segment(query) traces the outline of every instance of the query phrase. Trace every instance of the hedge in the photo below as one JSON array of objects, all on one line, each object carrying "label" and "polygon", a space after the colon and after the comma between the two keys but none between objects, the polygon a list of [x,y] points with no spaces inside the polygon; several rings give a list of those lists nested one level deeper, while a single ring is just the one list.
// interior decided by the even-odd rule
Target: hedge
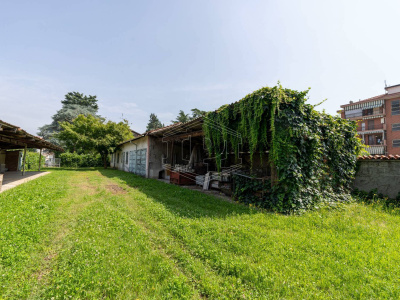
[{"label": "hedge", "polygon": [[61,167],[75,167],[73,168],[82,167],[102,167],[103,163],[100,155],[98,154],[84,154],[70,153],[66,152],[68,153],[63,153],[60,155],[61,161]]}]

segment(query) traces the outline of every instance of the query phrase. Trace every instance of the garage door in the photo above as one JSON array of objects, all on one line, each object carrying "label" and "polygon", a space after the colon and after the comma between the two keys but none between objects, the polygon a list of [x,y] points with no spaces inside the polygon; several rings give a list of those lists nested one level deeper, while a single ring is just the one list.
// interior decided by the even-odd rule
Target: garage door
[{"label": "garage door", "polygon": [[138,175],[145,176],[146,176],[146,159],[147,149],[141,149],[137,150],[131,151],[129,153],[129,172],[131,172]]}]

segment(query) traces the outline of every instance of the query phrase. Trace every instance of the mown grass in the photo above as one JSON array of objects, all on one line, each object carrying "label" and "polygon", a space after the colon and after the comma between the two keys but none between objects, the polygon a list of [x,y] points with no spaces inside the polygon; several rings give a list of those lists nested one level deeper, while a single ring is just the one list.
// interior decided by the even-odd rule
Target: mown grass
[{"label": "mown grass", "polygon": [[297,217],[265,213],[252,208],[228,202],[194,191],[114,170],[93,170],[56,170],[51,174],[0,194],[0,298],[61,299],[73,298],[90,299],[108,298],[115,299],[299,299],[400,298],[399,216],[376,207],[353,203],[338,209],[309,212]]}]

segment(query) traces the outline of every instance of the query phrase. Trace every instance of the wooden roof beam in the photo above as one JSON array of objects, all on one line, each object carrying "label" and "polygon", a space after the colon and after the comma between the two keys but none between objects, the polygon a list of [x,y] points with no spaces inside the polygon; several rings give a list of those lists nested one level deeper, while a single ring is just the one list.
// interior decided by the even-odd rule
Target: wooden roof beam
[{"label": "wooden roof beam", "polygon": [[200,131],[188,132],[183,134],[173,135],[166,137],[163,138],[163,141],[166,141],[179,140],[191,137],[194,138],[192,137],[204,136],[204,133],[201,129]]}]

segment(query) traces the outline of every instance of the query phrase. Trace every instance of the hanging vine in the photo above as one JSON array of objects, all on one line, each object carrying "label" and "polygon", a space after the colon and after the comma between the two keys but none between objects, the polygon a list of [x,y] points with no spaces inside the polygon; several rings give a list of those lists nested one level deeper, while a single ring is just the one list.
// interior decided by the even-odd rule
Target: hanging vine
[{"label": "hanging vine", "polygon": [[264,193],[263,207],[277,211],[286,212],[313,207],[322,201],[343,201],[348,199],[351,181],[355,174],[356,157],[363,147],[357,135],[355,122],[351,122],[316,111],[312,105],[306,104],[308,90],[301,92],[283,88],[279,85],[263,88],[230,105],[226,105],[206,116],[203,127],[206,139],[206,145],[210,154],[215,154],[218,167],[220,164],[225,140],[230,149],[234,149],[236,158],[238,158],[238,136],[231,132],[239,132],[243,140],[242,147],[249,149],[252,165],[254,154],[258,152],[262,155],[265,151],[269,152],[269,161],[276,170],[277,182],[273,187]]}]

